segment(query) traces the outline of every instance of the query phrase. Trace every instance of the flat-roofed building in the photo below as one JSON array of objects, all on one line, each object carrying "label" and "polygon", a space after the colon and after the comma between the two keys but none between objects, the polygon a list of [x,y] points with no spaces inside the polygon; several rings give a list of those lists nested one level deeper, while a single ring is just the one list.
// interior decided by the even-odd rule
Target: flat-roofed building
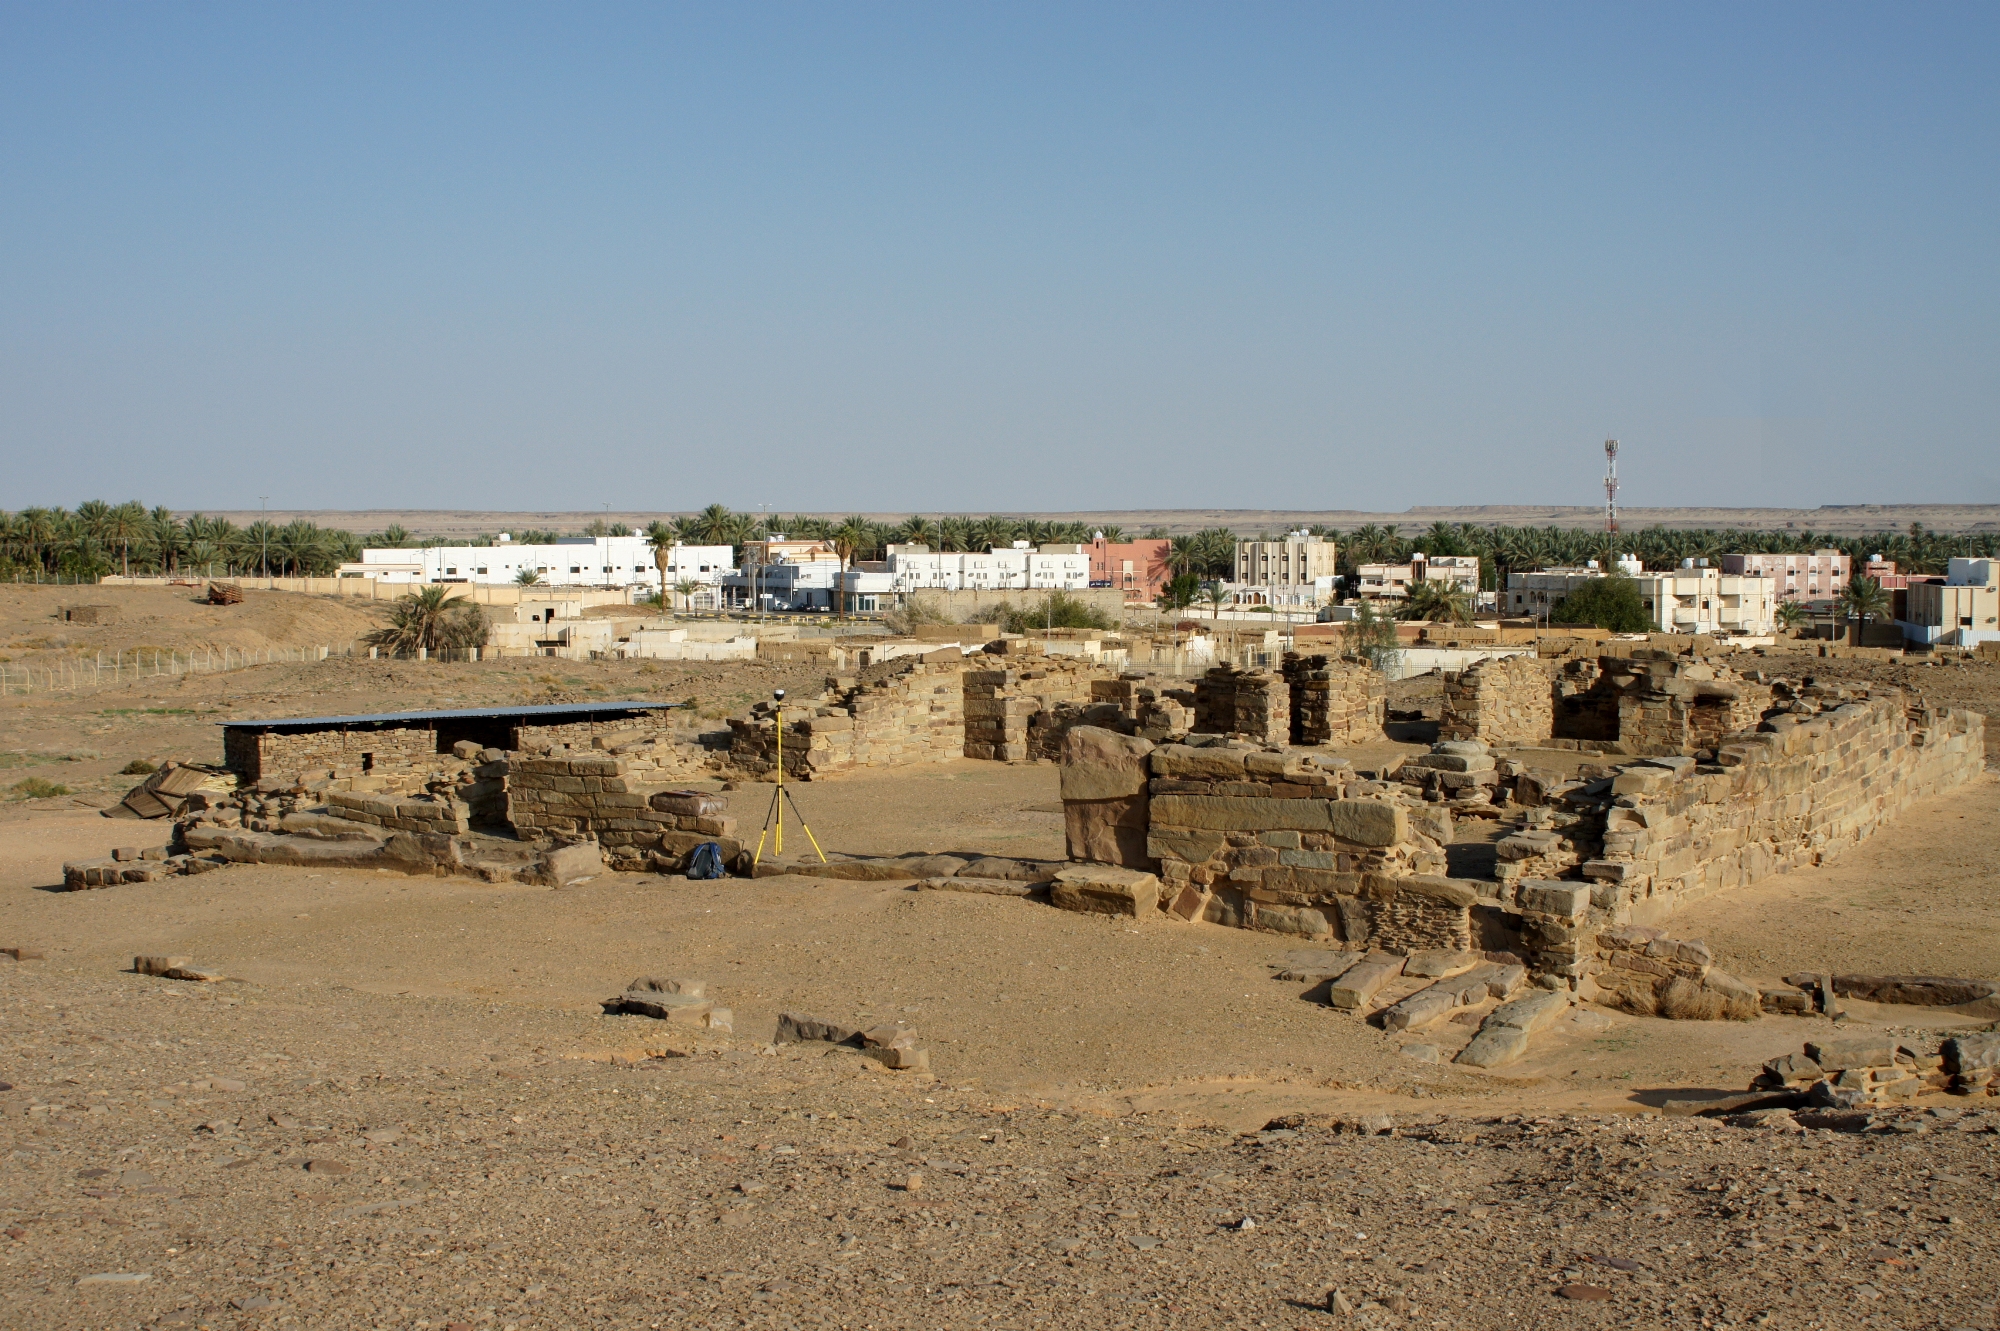
[{"label": "flat-roofed building", "polygon": [[1746,553],[1726,554],[1721,557],[1721,569],[1726,574],[1767,578],[1772,581],[1774,594],[1779,601],[1816,601],[1838,599],[1846,589],[1851,575],[1851,559],[1846,553],[1832,549],[1821,549],[1809,554]]},{"label": "flat-roofed building", "polygon": [[[1675,570],[1648,573],[1638,559],[1627,555],[1618,561],[1618,571],[1634,580],[1652,631],[1661,633],[1761,635],[1774,631],[1776,600],[1772,578],[1729,574],[1691,559]],[[1607,574],[1592,561],[1589,565],[1510,574],[1500,610],[1508,616],[1546,618],[1569,593]]]},{"label": "flat-roofed building", "polygon": [[1311,607],[1332,599],[1337,573],[1337,547],[1334,541],[1298,529],[1279,539],[1238,540],[1236,544],[1235,573],[1231,590],[1235,603]]},{"label": "flat-roofed building", "polygon": [[1418,551],[1406,564],[1373,563],[1358,566],[1356,572],[1356,592],[1361,598],[1398,600],[1407,598],[1413,586],[1426,580],[1444,583],[1454,592],[1476,595],[1479,589],[1480,563],[1478,556],[1445,556],[1429,557]]},{"label": "flat-roofed building", "polygon": [[[361,560],[341,565],[338,576],[371,578],[390,583],[514,584],[531,571],[542,585],[553,587],[635,587],[658,591],[663,581],[653,546],[636,530],[629,535],[566,538],[552,544],[514,542],[503,532],[491,546],[445,545],[414,548],[364,548]],[[710,594],[733,565],[733,547],[678,545],[671,548],[666,583],[692,581]]]},{"label": "flat-roofed building", "polygon": [[1172,575],[1169,565],[1171,542],[1168,538],[1149,538],[1128,542],[1108,542],[1100,530],[1085,548],[1089,556],[1089,587],[1100,589],[1116,589],[1124,592],[1128,601],[1152,602],[1161,595]]},{"label": "flat-roofed building", "polygon": [[1951,558],[1944,580],[1912,580],[1903,595],[1903,617],[1897,621],[1906,640],[1922,644],[1970,647],[1986,642],[2000,641],[2000,562],[1990,558]]}]

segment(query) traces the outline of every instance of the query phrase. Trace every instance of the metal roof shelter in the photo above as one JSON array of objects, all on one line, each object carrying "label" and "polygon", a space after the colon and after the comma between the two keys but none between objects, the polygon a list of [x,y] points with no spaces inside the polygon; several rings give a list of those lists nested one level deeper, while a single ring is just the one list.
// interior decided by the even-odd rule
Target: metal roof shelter
[{"label": "metal roof shelter", "polygon": [[420,711],[281,719],[229,721],[217,723],[225,729],[258,733],[317,730],[410,727],[432,728],[436,723],[464,721],[505,722],[533,721],[540,724],[562,724],[566,721],[603,720],[650,711],[684,707],[688,704],[630,700],[622,701]]}]

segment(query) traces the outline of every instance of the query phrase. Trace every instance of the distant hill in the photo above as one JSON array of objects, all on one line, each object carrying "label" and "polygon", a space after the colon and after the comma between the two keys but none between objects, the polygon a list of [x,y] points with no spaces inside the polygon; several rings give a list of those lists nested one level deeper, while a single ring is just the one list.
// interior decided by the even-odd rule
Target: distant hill
[{"label": "distant hill", "polygon": [[[1483,526],[1548,526],[1586,529],[1602,525],[1602,508],[1579,506],[1483,505],[1479,506],[1421,506],[1398,512],[1202,509],[1036,512],[1024,510],[966,510],[974,516],[992,512],[1056,521],[1121,526],[1128,535],[1160,526],[1173,535],[1224,526],[1247,534],[1323,523],[1345,531],[1370,523],[1411,531],[1439,521]],[[1844,537],[1907,529],[1912,522],[1942,533],[2000,532],[2000,505],[1911,504],[1907,505],[1830,505],[1809,509],[1761,508],[1621,508],[1620,525],[1628,531],[1650,526],[1809,531]],[[522,528],[577,530],[596,519],[641,528],[662,512],[421,510],[344,510],[207,511],[245,525],[264,517],[281,524],[300,517],[325,526],[365,533],[399,524],[418,537],[466,537]],[[897,522],[911,515],[908,510],[863,513],[872,520]],[[852,510],[807,515],[841,518]],[[951,516],[950,510],[930,510],[925,517]]]}]

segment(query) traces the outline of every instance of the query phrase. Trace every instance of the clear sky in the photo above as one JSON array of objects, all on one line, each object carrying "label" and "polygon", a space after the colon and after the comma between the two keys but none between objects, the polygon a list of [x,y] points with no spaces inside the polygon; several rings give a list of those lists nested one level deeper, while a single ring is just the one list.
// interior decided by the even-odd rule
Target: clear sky
[{"label": "clear sky", "polygon": [[35,4],[0,3],[0,507],[134,497],[181,507],[436,507],[1026,510],[1144,507],[1402,508],[1413,504],[1597,503],[1603,437],[1621,436],[1631,505],[2000,501],[2000,40],[1997,5],[1027,4]]}]

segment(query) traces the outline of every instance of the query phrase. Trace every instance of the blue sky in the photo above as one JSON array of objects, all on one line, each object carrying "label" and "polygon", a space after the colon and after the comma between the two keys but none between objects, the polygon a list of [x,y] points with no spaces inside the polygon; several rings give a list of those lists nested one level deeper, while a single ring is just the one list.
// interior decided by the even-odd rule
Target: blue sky
[{"label": "blue sky", "polygon": [[667,5],[0,5],[0,507],[133,497],[185,507],[444,507],[1010,510],[1597,502],[1602,437],[1620,435],[1629,504],[2000,502],[2000,219],[1995,6]]}]

